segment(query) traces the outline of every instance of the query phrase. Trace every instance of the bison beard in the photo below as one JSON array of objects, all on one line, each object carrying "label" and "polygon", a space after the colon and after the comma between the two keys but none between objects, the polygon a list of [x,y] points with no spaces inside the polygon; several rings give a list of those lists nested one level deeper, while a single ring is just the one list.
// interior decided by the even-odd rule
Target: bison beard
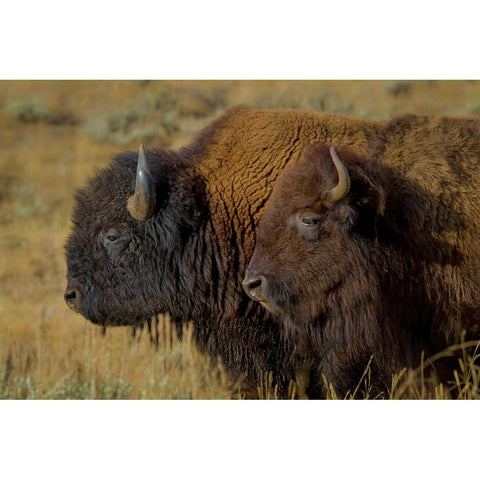
[{"label": "bison beard", "polygon": [[[480,243],[477,238],[480,227],[480,164],[480,121],[406,116],[388,124],[372,142],[364,155],[339,147],[337,151],[351,178],[351,188],[343,196],[332,199],[331,193],[340,172],[334,166],[328,145],[320,144],[306,148],[298,160],[289,165],[278,178],[258,229],[256,246],[243,283],[247,293],[281,318],[288,337],[313,361],[317,393],[321,391],[323,374],[341,396],[355,391],[368,364],[370,371],[369,395],[388,395],[393,375],[405,366],[416,367],[421,361],[423,353],[427,357],[463,340],[478,340],[480,323],[475,313],[480,303]],[[451,376],[456,359],[444,359],[433,364],[438,379],[444,381]],[[366,393],[359,388],[360,397]]]},{"label": "bison beard", "polygon": [[[244,389],[255,392],[267,371],[271,371],[281,394],[286,395],[289,381],[294,378],[296,368],[303,365],[304,359],[275,322],[269,321],[269,313],[245,295],[241,286],[244,270],[253,249],[255,230],[276,178],[285,165],[296,158],[305,144],[321,141],[341,143],[363,151],[369,138],[379,131],[381,124],[325,114],[240,107],[231,110],[203,131],[191,145],[176,152],[157,150],[137,153],[129,152],[118,155],[109,168],[102,171],[77,193],[73,221],[73,231],[67,243],[68,284],[65,298],[70,307],[95,323],[103,325],[139,324],[158,312],[168,312],[175,322],[193,321],[195,338],[200,348],[216,359],[219,355],[233,378],[245,377]],[[144,178],[145,182],[136,182],[136,176]]]}]

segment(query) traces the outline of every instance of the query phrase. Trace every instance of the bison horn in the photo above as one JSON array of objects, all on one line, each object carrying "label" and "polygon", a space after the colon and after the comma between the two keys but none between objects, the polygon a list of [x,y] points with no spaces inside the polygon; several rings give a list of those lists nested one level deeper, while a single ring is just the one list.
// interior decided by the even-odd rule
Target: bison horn
[{"label": "bison horn", "polygon": [[127,204],[127,208],[131,216],[136,220],[143,221],[151,217],[154,211],[156,203],[155,184],[147,166],[144,147],[142,143],[139,149],[139,154],[136,175],[135,193],[129,197]]},{"label": "bison horn", "polygon": [[333,145],[330,149],[330,153],[337,172],[339,181],[335,187],[328,194],[329,198],[333,203],[345,197],[349,193],[351,182],[349,174],[345,166],[338,156],[336,151]]}]

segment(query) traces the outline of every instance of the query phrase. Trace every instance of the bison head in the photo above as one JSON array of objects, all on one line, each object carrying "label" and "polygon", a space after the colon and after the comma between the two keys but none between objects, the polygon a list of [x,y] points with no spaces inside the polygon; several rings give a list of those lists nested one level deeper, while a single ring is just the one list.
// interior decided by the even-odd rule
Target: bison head
[{"label": "bison head", "polygon": [[106,325],[120,325],[133,324],[160,312],[169,310],[172,304],[179,306],[175,311],[190,307],[189,290],[192,283],[187,271],[180,272],[184,263],[182,256],[186,244],[193,241],[192,233],[198,230],[202,219],[200,204],[203,197],[202,183],[193,172],[191,166],[176,153],[159,151],[145,152],[142,145],[139,154],[129,152],[118,155],[109,168],[101,171],[86,187],[76,193],[76,203],[73,215],[73,231],[66,244],[68,272],[68,283],[65,293],[65,299],[68,305],[94,323]]},{"label": "bison head", "polygon": [[348,150],[339,149],[339,156],[333,147],[329,150],[324,143],[306,147],[296,162],[286,167],[277,180],[257,231],[256,245],[243,284],[246,293],[273,313],[299,324],[311,324],[324,318],[331,304],[341,308],[342,291],[347,289],[350,302],[362,301],[361,296],[370,295],[372,286],[368,273],[369,263],[368,244],[375,242],[377,220],[384,210],[384,192],[368,163]]}]

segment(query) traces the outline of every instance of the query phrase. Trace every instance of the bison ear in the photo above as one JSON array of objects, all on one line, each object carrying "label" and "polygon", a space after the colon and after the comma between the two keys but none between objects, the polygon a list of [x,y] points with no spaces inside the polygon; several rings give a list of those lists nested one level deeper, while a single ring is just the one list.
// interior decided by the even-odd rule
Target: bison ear
[{"label": "bison ear", "polygon": [[385,210],[385,192],[377,176],[367,171],[361,165],[355,165],[350,171],[351,182],[350,203],[351,207],[357,212],[357,219],[355,223],[355,229],[363,236],[371,239],[376,240],[378,236],[378,222],[383,217]]}]

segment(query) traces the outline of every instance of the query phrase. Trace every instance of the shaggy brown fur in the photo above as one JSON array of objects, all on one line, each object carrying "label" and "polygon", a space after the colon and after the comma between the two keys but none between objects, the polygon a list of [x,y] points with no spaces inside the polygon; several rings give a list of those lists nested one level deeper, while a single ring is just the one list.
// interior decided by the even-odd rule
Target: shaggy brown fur
[{"label": "shaggy brown fur", "polygon": [[219,354],[234,378],[246,374],[246,384],[255,390],[267,369],[274,372],[274,380],[285,393],[289,380],[294,377],[294,368],[301,363],[289,342],[283,339],[278,324],[258,321],[266,317],[265,311],[245,295],[241,287],[244,270],[253,249],[255,229],[277,176],[287,163],[295,159],[306,144],[320,141],[346,144],[362,152],[368,141],[381,127],[379,123],[343,118],[335,115],[284,110],[264,110],[248,107],[238,107],[229,111],[202,132],[192,144],[176,152],[156,150],[146,152],[147,162],[155,183],[157,207],[152,217],[142,222],[132,218],[126,209],[127,200],[134,190],[137,153],[131,152],[116,156],[110,168],[101,172],[76,196],[77,202],[73,216],[74,228],[67,244],[68,282],[66,298],[70,306],[93,322],[105,325],[139,324],[158,312],[168,312],[175,321],[193,321],[198,344],[216,358]]},{"label": "shaggy brown fur", "polygon": [[[385,394],[391,385],[391,375],[402,367],[419,365],[422,351],[428,356],[462,340],[462,330],[468,339],[479,339],[480,270],[480,121],[439,117],[405,116],[391,122],[371,141],[366,154],[343,147],[342,142],[332,142],[350,174],[352,185],[348,196],[332,204],[326,195],[338,180],[328,147],[323,143],[305,148],[299,159],[288,166],[279,176],[257,232],[257,242],[246,277],[250,279],[263,275],[261,283],[255,282],[252,296],[280,317],[296,344],[314,359],[317,374],[323,373],[341,396],[353,392],[370,360],[371,394]],[[434,365],[442,380],[450,367],[447,362]]]}]

